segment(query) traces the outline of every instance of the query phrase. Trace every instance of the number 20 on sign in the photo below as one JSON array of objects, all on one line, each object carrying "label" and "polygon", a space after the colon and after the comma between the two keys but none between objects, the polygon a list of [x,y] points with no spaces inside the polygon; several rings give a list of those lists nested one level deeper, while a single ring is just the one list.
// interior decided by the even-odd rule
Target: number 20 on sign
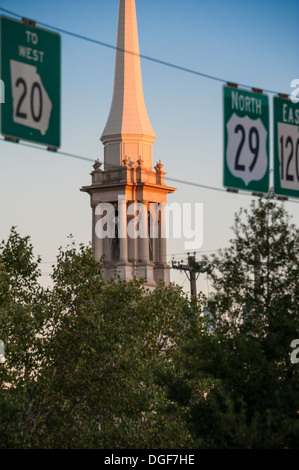
[{"label": "number 20 on sign", "polygon": [[232,87],[224,86],[224,187],[263,193],[268,193],[269,189],[269,112],[268,97],[260,93],[251,92]]},{"label": "number 20 on sign", "polygon": [[5,103],[1,105],[1,131],[2,135],[26,140],[58,148],[60,143],[60,38],[58,34],[5,17],[0,16],[0,31],[1,59],[0,63],[1,77],[5,85]]}]

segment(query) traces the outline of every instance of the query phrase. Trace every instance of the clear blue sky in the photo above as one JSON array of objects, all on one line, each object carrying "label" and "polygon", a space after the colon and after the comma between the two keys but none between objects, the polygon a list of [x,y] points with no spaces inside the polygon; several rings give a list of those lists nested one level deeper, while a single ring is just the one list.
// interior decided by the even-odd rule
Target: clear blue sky
[{"label": "clear blue sky", "polygon": [[[289,94],[291,80],[299,77],[299,0],[226,0],[136,0],[140,53],[146,55],[238,83]],[[77,242],[89,243],[91,236],[91,211],[87,195],[79,191],[80,187],[90,183],[91,163],[65,157],[0,141],[0,239],[7,238],[11,226],[15,224],[22,235],[30,235],[37,254],[43,257],[42,271],[47,274],[57,254],[58,246],[66,246],[68,234],[73,234]],[[223,148],[223,111],[221,83],[170,68],[142,59],[143,88],[148,113],[157,138],[153,147],[154,163],[161,158],[168,176],[222,188]],[[61,150],[94,159],[103,159],[103,148],[99,139],[106,123],[111,103],[115,51],[62,34],[62,103]],[[116,42],[118,0],[0,0],[0,6],[23,16],[111,44]],[[242,206],[248,206],[252,197],[206,190],[185,185],[177,185],[176,194],[169,197],[169,202],[202,202],[204,206],[204,242],[201,249],[207,251],[226,246],[231,235],[234,213]],[[183,259],[183,240],[170,240],[168,244],[169,258]],[[299,226],[299,204],[288,202],[286,206]],[[181,284],[185,280],[184,276],[174,272],[172,279]],[[204,276],[198,283],[198,288],[206,290],[207,284]],[[271,108],[273,95],[269,94]]]}]

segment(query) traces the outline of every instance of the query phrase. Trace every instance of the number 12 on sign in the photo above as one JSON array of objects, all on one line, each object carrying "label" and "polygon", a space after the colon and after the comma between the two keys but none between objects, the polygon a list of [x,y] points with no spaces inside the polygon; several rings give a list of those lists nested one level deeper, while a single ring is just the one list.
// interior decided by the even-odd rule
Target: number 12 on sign
[{"label": "number 12 on sign", "polygon": [[269,151],[268,147],[269,137],[268,98],[260,94],[234,88],[224,87],[224,186],[231,188],[241,189],[265,193],[269,191]]},{"label": "number 12 on sign", "polygon": [[293,103],[288,99],[278,97],[274,97],[274,192],[279,195],[294,197],[299,197],[299,103]]},{"label": "number 12 on sign", "polygon": [[[281,181],[287,181],[292,182],[295,189],[299,189],[299,136],[297,131],[295,136],[292,136],[290,132],[285,132],[285,129],[281,129],[282,124],[279,129],[280,152],[281,179]],[[288,154],[289,155],[285,156],[285,150],[288,150]]]}]

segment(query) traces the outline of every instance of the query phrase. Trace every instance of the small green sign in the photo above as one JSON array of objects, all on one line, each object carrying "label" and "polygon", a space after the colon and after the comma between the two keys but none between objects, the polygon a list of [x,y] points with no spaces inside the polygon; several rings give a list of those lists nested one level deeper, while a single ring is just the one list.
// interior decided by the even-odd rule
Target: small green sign
[{"label": "small green sign", "polygon": [[60,80],[61,58],[61,43],[60,36],[53,32],[31,26],[4,16],[0,16],[0,29],[1,57],[0,64],[1,78],[5,88],[5,102],[1,106],[1,131],[2,135],[38,143],[57,148],[60,146]]},{"label": "small green sign", "polygon": [[274,97],[273,103],[274,113],[273,123],[274,127],[274,194],[293,197],[299,197],[299,103],[294,103],[288,99],[278,97]]},{"label": "small green sign", "polygon": [[268,193],[269,189],[269,111],[268,96],[258,93],[243,90],[234,87],[224,86],[224,187],[263,193]]}]

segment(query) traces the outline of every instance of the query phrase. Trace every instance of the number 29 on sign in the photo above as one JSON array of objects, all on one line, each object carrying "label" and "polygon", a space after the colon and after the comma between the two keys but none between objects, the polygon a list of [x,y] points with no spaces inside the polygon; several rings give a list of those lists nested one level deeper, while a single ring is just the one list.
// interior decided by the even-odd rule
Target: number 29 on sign
[{"label": "number 29 on sign", "polygon": [[233,188],[264,192],[268,193],[269,181],[268,171],[269,167],[269,121],[268,98],[263,94],[240,89],[235,87],[226,86],[224,89],[224,185],[228,187]]}]

